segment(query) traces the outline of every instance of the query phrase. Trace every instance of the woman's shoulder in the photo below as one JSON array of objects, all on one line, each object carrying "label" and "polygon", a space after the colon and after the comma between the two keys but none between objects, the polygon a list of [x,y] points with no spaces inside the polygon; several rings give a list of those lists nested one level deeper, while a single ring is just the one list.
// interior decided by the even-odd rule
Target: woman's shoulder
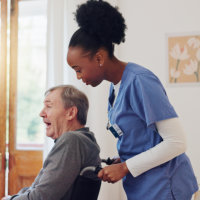
[{"label": "woman's shoulder", "polygon": [[135,63],[133,63],[129,62],[126,66],[122,77],[122,82],[127,85],[131,84],[137,80],[137,79],[141,79],[146,78],[144,79],[148,78],[147,79],[151,77],[151,78],[153,77],[157,79],[156,75],[153,72],[146,68],[142,66]]},{"label": "woman's shoulder", "polygon": [[138,64],[131,62],[129,62],[125,68],[125,71],[124,72],[128,74],[130,73],[132,75],[136,75],[134,76],[141,75],[145,75],[143,74],[149,75],[147,74],[152,75],[154,75],[153,72],[152,72],[148,69]]},{"label": "woman's shoulder", "polygon": [[133,63],[128,63],[124,71],[122,78],[122,86],[124,89],[125,90],[129,90],[130,88],[138,90],[139,89],[142,87],[152,87],[152,88],[156,86],[163,87],[161,82],[159,79],[153,72],[146,68],[140,65]]}]

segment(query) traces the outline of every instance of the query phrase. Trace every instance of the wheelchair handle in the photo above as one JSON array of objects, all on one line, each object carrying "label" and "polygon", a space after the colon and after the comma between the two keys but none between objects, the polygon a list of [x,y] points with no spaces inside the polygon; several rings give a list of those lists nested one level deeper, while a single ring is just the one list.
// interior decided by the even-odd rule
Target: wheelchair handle
[{"label": "wheelchair handle", "polygon": [[112,163],[116,160],[113,158],[112,160],[109,156],[107,159],[101,159],[101,162],[103,162],[107,164],[108,165],[114,164]]},{"label": "wheelchair handle", "polygon": [[80,173],[80,176],[83,176],[85,172],[87,172],[91,171],[95,173],[95,174],[99,174],[98,173],[102,168],[100,166],[94,167],[96,166],[90,166],[83,168]]}]

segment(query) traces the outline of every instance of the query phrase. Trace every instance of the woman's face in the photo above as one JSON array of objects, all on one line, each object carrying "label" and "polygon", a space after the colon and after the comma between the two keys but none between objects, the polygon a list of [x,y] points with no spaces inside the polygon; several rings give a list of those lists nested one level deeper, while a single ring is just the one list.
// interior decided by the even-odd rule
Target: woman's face
[{"label": "woman's face", "polygon": [[77,77],[77,79],[82,79],[82,80],[86,85],[90,85],[94,87],[95,87],[101,83],[104,79],[104,76],[103,67],[101,67],[101,60],[102,62],[101,56],[99,56],[98,52],[92,57],[91,58],[90,52],[86,52],[80,47],[69,47],[67,57],[67,61],[70,66],[75,70]]}]

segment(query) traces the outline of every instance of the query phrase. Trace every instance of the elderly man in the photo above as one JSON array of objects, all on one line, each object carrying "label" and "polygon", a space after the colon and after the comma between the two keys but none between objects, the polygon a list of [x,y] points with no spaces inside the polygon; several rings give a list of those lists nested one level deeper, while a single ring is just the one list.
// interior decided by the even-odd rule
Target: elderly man
[{"label": "elderly man", "polygon": [[[100,166],[100,161],[99,154],[100,150],[93,133],[88,130],[90,129],[83,126],[86,124],[87,115],[89,104],[86,95],[74,87],[69,85],[62,85],[64,86],[59,86],[49,89],[45,94],[44,107],[39,115],[43,118],[43,121],[46,125],[46,135],[55,140],[55,144],[45,161],[43,167],[33,183],[31,187],[22,189],[19,193],[11,197],[4,197],[3,199],[26,200],[70,200],[75,198],[72,197],[79,174],[82,169],[89,166]],[[89,177],[95,181],[96,177]],[[81,200],[84,198],[76,197]]]}]

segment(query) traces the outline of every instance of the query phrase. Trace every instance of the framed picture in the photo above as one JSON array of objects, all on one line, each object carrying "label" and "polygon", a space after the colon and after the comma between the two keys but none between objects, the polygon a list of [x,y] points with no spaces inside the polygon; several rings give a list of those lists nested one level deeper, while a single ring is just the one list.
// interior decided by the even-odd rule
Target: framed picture
[{"label": "framed picture", "polygon": [[187,83],[199,83],[200,85],[200,33],[191,33],[187,34],[168,34],[167,37],[167,55],[168,81],[170,84]]}]

